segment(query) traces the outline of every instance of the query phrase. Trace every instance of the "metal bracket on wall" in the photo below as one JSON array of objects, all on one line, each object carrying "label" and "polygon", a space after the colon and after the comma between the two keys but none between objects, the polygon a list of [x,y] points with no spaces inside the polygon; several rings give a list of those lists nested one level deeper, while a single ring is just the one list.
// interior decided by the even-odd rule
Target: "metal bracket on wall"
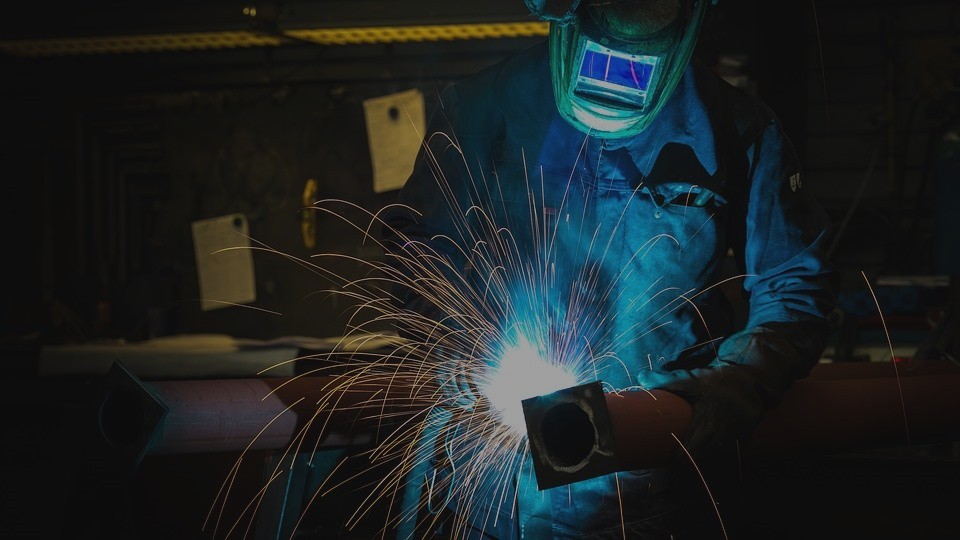
[{"label": "metal bracket on wall", "polygon": [[317,200],[318,194],[318,184],[316,179],[310,178],[305,183],[302,195],[302,207],[300,215],[301,219],[301,232],[304,245],[306,249],[314,249],[316,246],[317,229],[316,231],[317,217],[316,211],[313,206]]}]

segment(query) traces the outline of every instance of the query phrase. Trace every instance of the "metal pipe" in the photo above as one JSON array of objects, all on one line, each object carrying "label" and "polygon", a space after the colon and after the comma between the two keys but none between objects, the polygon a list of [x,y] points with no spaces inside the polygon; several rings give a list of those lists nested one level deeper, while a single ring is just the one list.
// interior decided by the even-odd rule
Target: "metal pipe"
[{"label": "metal pipe", "polygon": [[779,405],[768,413],[755,432],[746,448],[747,454],[761,456],[816,452],[854,451],[859,449],[959,441],[960,437],[960,366],[946,361],[928,361],[912,365],[908,362],[898,368],[890,363],[865,363],[857,368],[861,373],[839,373],[840,369],[852,370],[840,363],[839,368],[823,369],[807,378],[796,382]]},{"label": "metal pipe", "polygon": [[370,441],[375,433],[409,417],[435,400],[423,386],[410,384],[399,377],[387,375],[360,380],[347,376],[315,376],[239,379],[210,379],[142,382],[119,363],[115,363],[108,375],[108,384],[99,401],[98,422],[103,444],[115,452],[128,453],[138,463],[146,454],[182,454],[283,448],[296,440],[303,430],[309,429],[322,438],[310,440],[308,447],[333,447],[360,444]]},{"label": "metal pipe", "polygon": [[[115,452],[127,453],[137,464],[146,454],[176,454],[285,448],[312,420],[321,447],[363,444],[373,439],[379,429],[387,429],[423,410],[436,400],[422,387],[386,376],[340,387],[341,376],[141,382],[118,362],[113,368],[98,410],[101,442]],[[952,363],[928,361],[915,366],[880,363],[820,364],[805,379],[797,381],[779,405],[767,414],[745,448],[745,455],[762,456],[806,452],[843,451],[859,448],[960,440],[960,368]],[[582,396],[557,401],[560,392],[540,397],[542,423],[527,421],[533,455],[557,485],[615,471],[661,465],[676,448],[675,434],[681,440],[690,422],[690,406],[679,397],[664,391],[611,393],[594,392],[586,402]]]},{"label": "metal pipe", "polygon": [[[950,362],[927,362],[899,367],[889,363],[820,364],[805,378],[797,381],[776,407],[767,413],[744,448],[744,457],[782,456],[795,453],[838,452],[870,448],[960,440],[960,367]],[[677,443],[689,427],[691,408],[682,398],[664,391],[608,393],[600,405],[582,397],[586,385],[524,401],[524,407],[539,488],[558,486],[609,473],[664,465],[678,448]],[[566,429],[564,438],[552,432],[558,426],[582,426],[577,430]],[[582,450],[570,454],[570,448]]]}]

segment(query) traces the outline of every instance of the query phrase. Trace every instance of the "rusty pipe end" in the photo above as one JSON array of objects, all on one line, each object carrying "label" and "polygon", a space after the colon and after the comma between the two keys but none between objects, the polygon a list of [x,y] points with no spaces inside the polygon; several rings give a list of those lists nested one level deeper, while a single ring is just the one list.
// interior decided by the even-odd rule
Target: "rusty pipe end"
[{"label": "rusty pipe end", "polygon": [[111,453],[126,456],[135,467],[148,452],[160,429],[162,422],[168,411],[168,407],[160,400],[131,372],[119,362],[114,362],[106,377],[106,383],[100,396],[97,411],[97,422],[102,448]]},{"label": "rusty pipe end", "polygon": [[538,487],[541,490],[568,484],[611,472],[615,468],[613,432],[606,405],[601,383],[594,382],[523,400],[522,404]]},{"label": "rusty pipe end", "polygon": [[660,466],[666,464],[690,425],[691,408],[681,397],[663,390],[603,393],[602,382],[598,381],[522,401],[538,487],[542,490],[621,471]]}]

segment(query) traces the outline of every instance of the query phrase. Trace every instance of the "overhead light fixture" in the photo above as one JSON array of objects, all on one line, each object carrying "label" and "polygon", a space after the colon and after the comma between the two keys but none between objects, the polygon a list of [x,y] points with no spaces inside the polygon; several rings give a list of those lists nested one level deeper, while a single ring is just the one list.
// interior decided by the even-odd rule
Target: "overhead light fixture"
[{"label": "overhead light fixture", "polygon": [[400,26],[373,26],[361,27],[288,29],[273,35],[251,30],[147,34],[137,35],[100,36],[36,39],[17,39],[0,41],[0,51],[9,55],[31,57],[161,52],[281,46],[293,42],[310,42],[322,45],[352,45],[507,38],[548,36],[548,23],[541,21],[528,22],[513,22]]}]

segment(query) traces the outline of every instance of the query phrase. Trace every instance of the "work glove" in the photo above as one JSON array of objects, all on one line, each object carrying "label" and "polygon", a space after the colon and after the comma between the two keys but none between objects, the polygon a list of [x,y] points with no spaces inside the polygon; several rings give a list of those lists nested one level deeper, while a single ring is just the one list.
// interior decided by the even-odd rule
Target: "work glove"
[{"label": "work glove", "polygon": [[[809,351],[816,350],[817,344],[805,339],[801,330],[789,323],[771,323],[739,332],[726,339],[718,348],[717,356],[705,367],[668,371],[644,370],[639,377],[640,384],[648,389],[661,389],[678,395],[691,405],[692,415],[689,428],[681,440],[683,447],[674,457],[689,463],[691,457],[700,468],[722,463],[731,465],[729,459],[736,459],[765,413],[778,402],[795,380],[806,375],[819,354],[811,361]],[[799,348],[794,341],[804,342]]]},{"label": "work glove", "polygon": [[409,315],[398,327],[399,336],[417,345],[419,353],[411,356],[412,361],[419,362],[428,376],[434,377],[438,390],[435,403],[439,407],[449,410],[471,411],[479,395],[471,382],[469,358],[470,341],[467,332],[457,318],[449,315],[422,297],[414,296],[405,307]]},{"label": "work glove", "polygon": [[467,412],[472,411],[476,406],[480,393],[474,383],[471,373],[471,368],[462,355],[458,355],[446,347],[437,347],[438,361],[437,377],[441,393],[442,407]]}]

